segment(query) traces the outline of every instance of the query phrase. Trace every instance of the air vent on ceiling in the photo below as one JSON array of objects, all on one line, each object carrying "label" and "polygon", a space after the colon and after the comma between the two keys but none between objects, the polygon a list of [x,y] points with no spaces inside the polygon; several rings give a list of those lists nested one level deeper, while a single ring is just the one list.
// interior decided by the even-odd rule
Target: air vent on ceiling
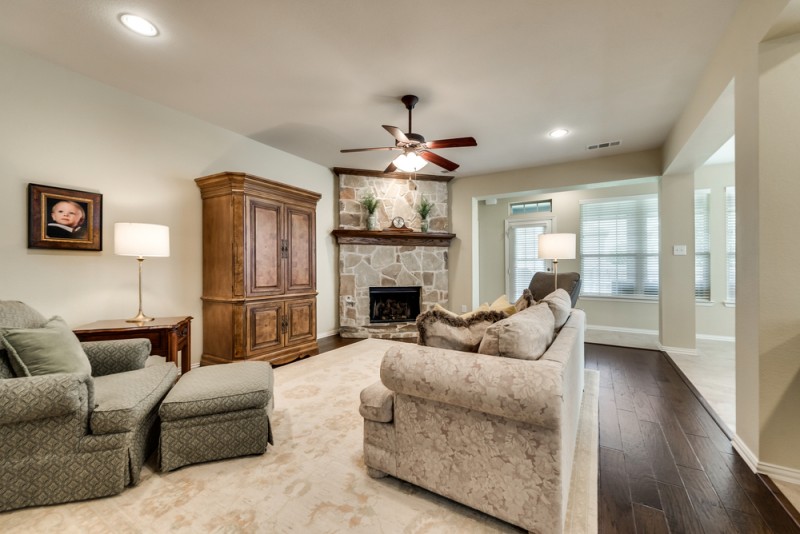
[{"label": "air vent on ceiling", "polygon": [[620,140],[615,140],[617,141],[604,142],[590,145],[586,146],[587,150],[591,150],[607,148],[616,146],[620,145]]}]

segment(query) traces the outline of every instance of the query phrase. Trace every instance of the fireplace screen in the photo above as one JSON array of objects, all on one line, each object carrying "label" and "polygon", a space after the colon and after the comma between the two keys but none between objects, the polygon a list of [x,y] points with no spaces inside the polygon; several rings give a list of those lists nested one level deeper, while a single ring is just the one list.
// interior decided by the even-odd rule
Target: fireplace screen
[{"label": "fireplace screen", "polygon": [[420,286],[409,286],[407,287],[369,287],[370,307],[370,323],[382,323],[414,321],[420,312]]}]

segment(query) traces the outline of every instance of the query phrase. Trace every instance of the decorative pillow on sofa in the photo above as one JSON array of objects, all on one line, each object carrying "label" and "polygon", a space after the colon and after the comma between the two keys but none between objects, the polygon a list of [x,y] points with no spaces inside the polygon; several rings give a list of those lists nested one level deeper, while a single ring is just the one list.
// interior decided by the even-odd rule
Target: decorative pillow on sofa
[{"label": "decorative pillow on sofa", "polygon": [[517,300],[514,305],[516,310],[518,312],[532,306],[536,303],[534,298],[531,292],[528,288],[525,288],[521,296]]},{"label": "decorative pillow on sofa", "polygon": [[555,319],[547,303],[539,303],[492,325],[487,328],[480,344],[478,352],[483,354],[528,360],[537,360],[543,355],[554,339],[554,331]]},{"label": "decorative pillow on sofa", "polygon": [[508,315],[501,311],[479,309],[464,315],[457,315],[443,308],[436,306],[431,310],[418,315],[416,325],[419,333],[418,340],[419,345],[470,352],[476,352],[486,329],[495,322],[505,319]]},{"label": "decorative pillow on sofa", "polygon": [[11,364],[18,377],[62,373],[77,373],[91,375],[91,365],[78,339],[61,317],[55,316],[48,321],[40,328],[11,328],[0,330],[0,341],[8,353]]},{"label": "decorative pillow on sofa", "polygon": [[571,298],[568,292],[560,288],[544,297],[540,302],[546,302],[554,316],[555,322],[555,330],[558,331],[565,324],[569,317],[571,312],[572,306]]},{"label": "decorative pillow on sofa", "polygon": [[510,316],[518,311],[515,304],[509,302],[505,294],[497,298],[493,303],[489,305],[489,310],[496,311],[500,311],[504,312]]},{"label": "decorative pillow on sofa", "polygon": [[459,317],[465,320],[469,320],[472,316],[480,312],[490,311],[489,304],[482,304],[477,308],[471,311],[462,314],[458,314],[447,309],[437,303],[433,306],[432,310],[438,311],[442,314],[452,317]]}]

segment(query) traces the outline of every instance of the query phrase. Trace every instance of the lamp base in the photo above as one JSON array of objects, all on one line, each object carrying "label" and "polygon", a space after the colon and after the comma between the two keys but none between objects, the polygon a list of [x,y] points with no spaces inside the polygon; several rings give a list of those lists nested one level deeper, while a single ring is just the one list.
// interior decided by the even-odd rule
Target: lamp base
[{"label": "lamp base", "polygon": [[134,317],[126,320],[126,322],[135,323],[142,323],[150,321],[152,321],[155,319],[153,317],[149,317],[143,314],[141,310],[140,310],[138,314]]}]

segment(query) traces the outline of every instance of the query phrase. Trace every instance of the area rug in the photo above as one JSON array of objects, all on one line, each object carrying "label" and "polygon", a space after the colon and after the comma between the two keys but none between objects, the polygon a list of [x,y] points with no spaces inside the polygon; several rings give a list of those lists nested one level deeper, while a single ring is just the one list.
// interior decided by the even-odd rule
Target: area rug
[{"label": "area rug", "polygon": [[[0,514],[0,532],[150,533],[155,532],[330,533],[482,533],[523,532],[518,528],[391,477],[377,480],[368,477],[362,458],[363,421],[358,412],[360,390],[378,380],[381,357],[394,341],[370,339],[275,369],[274,445],[263,455],[189,466],[166,474],[154,471],[152,461],[144,467],[141,484],[113,497],[54,506],[31,508]],[[597,532],[598,372],[586,370],[586,384],[567,521],[567,532],[581,534]]]}]

